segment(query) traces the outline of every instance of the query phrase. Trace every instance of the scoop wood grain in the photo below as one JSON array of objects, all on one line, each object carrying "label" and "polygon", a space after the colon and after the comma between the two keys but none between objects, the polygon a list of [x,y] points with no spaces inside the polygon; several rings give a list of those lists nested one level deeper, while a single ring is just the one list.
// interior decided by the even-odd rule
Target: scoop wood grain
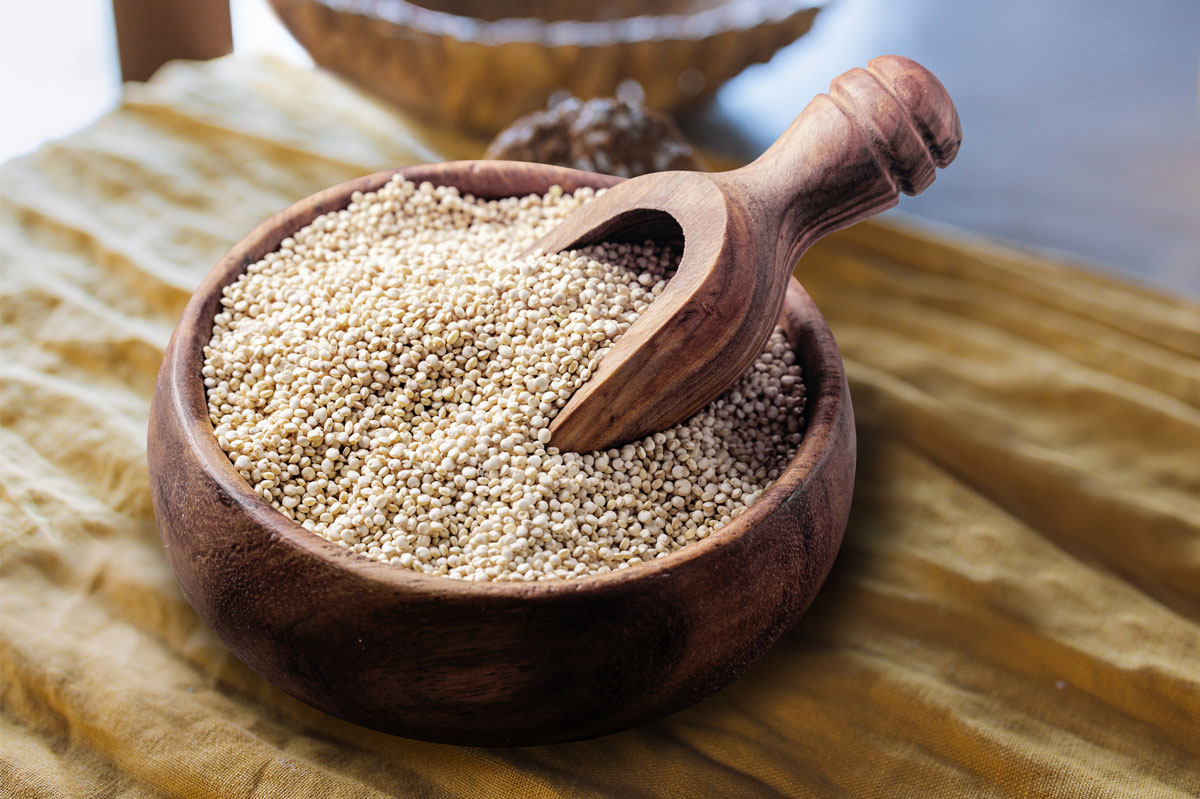
[{"label": "scoop wood grain", "polygon": [[785,132],[759,159],[740,169],[723,173],[664,172],[631,179],[578,210],[529,249],[556,252],[602,241],[654,241],[684,244],[679,268],[663,293],[619,340],[551,423],[551,443],[560,449],[584,452],[618,446],[685,420],[728,388],[759,354],[775,325],[795,263],[809,246],[823,236],[895,205],[900,191],[915,195],[933,183],[935,168],[950,164],[957,152],[962,133],[953,103],[938,79],[914,61],[897,56],[882,56],[833,80],[830,93],[816,97]]},{"label": "scoop wood grain", "polygon": [[[793,280],[780,316],[804,372],[807,397],[805,438],[781,477],[742,515],[701,542],[637,567],[579,580],[527,584],[473,583],[417,574],[351,553],[290,521],[254,493],[219,448],[209,418],[200,369],[223,288],[287,237],[319,215],[345,208],[354,192],[378,189],[396,173],[379,173],[318,193],[267,221],[227,254],[196,291],[171,338],[157,381],[147,442],[152,492],[162,543],[184,593],[196,611],[238,657],[279,688],[326,713],[387,732],[458,744],[533,744],[576,739],[612,732],[677,710],[728,684],[771,647],[806,609],[827,575],[844,534],[855,466],[855,434],[849,395],[838,349],[816,306]],[[483,198],[544,193],[555,183],[568,190],[614,186],[620,179],[554,167],[500,162],[461,162],[400,169],[411,180],[454,186]]]}]

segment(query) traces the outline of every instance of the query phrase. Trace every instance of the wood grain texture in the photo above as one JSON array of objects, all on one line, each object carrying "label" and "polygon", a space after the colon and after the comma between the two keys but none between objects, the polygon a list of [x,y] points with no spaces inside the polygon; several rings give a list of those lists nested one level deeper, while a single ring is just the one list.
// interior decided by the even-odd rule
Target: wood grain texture
[{"label": "wood grain texture", "polygon": [[366,0],[270,0],[279,17],[317,63],[375,91],[426,120],[489,135],[527,113],[545,108],[550,95],[562,89],[582,98],[612,96],[623,81],[636,80],[644,89],[647,106],[673,113],[709,100],[723,83],[752,64],[766,61],[777,51],[809,31],[820,0],[626,0],[620,4],[553,1],[520,4],[392,0],[389,4]]},{"label": "wood grain texture", "polygon": [[[227,254],[198,289],[173,334],[157,380],[147,441],[153,500],[163,545],[185,595],[197,612],[244,662],[290,694],[328,713],[380,730],[430,740],[477,744],[530,744],[597,736],[672,712],[725,686],[768,650],[804,611],[825,579],[842,539],[851,497],[855,462],[855,431],[844,371],[836,345],[818,309],[794,280],[781,317],[804,371],[807,399],[805,439],[781,478],[743,515],[705,540],[650,564],[582,580],[534,584],[477,584],[421,575],[357,556],[301,528],[256,496],[218,447],[210,424],[200,370],[221,290],[281,240],[320,214],[346,207],[353,192],[379,188],[394,172],[369,176],[317,193],[266,222]],[[488,198],[542,192],[556,183],[566,188],[615,186],[619,179],[554,167],[503,162],[459,162],[402,169],[401,174]]]},{"label": "wood grain texture", "polygon": [[896,55],[872,59],[867,69],[852,69],[832,81],[830,94],[816,97],[770,149],[750,165],[725,173],[664,172],[632,179],[578,210],[530,248],[553,252],[605,240],[684,239],[680,268],[663,293],[614,346],[551,424],[552,443],[561,449],[581,452],[618,446],[685,420],[731,385],[761,351],[775,325],[794,266],[806,249],[821,237],[895,205],[900,191],[916,195],[933,182],[935,169],[951,163],[962,135],[953,103],[939,81],[919,64]]}]

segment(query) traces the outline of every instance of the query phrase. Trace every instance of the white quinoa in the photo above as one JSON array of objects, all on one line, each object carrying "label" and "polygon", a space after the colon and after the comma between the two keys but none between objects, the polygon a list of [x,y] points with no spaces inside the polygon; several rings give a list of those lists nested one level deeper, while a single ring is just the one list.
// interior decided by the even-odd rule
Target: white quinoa
[{"label": "white quinoa", "polygon": [[311,532],[371,558],[416,571],[470,580],[548,580],[603,573],[666,555],[706,536],[745,509],[777,478],[801,440],[804,396],[799,368],[781,330],[734,387],[686,422],[615,450],[579,454],[548,447],[550,422],[615,341],[662,290],[677,259],[654,246],[602,245],[560,255],[516,259],[516,255],[594,194],[589,190],[489,201],[460,196],[457,190],[395,180],[374,194],[356,194],[347,210],[318,217],[225,289],[203,368],[211,418],[220,447],[256,492]]}]

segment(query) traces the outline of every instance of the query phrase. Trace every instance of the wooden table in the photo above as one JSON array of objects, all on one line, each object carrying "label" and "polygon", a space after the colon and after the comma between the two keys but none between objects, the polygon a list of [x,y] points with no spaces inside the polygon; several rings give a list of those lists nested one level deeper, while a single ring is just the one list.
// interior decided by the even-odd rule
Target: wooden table
[{"label": "wooden table", "polygon": [[965,138],[957,160],[924,196],[901,199],[900,211],[1029,244],[1060,249],[1112,267],[1139,279],[1188,293],[1200,293],[1200,125],[1197,110],[1197,69],[1200,62],[1200,2],[1153,0],[1131,4],[1028,0],[988,4],[935,0],[837,0],[819,15],[811,33],[765,65],[751,68],[722,89],[715,104],[685,121],[689,134],[705,145],[744,159],[759,154],[815,94],[826,90],[829,78],[882,53],[899,53],[920,61],[942,79],[957,103]]}]

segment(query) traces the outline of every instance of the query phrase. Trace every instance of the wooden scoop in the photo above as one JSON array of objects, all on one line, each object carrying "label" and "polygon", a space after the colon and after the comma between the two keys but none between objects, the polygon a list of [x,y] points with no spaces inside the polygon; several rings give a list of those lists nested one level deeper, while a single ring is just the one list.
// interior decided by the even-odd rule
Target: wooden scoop
[{"label": "wooden scoop", "polygon": [[625,181],[574,213],[529,249],[556,252],[604,241],[683,243],[682,260],[663,293],[616,343],[551,424],[551,446],[581,452],[615,447],[684,420],[728,388],[761,352],[780,315],[788,283],[797,260],[818,238],[897,204],[899,191],[917,195],[934,180],[935,168],[947,166],[957,154],[962,132],[952,101],[939,81],[918,63],[900,56],[881,56],[834,79],[829,95],[818,95],[764,155],[743,168],[723,173],[662,172]]}]

